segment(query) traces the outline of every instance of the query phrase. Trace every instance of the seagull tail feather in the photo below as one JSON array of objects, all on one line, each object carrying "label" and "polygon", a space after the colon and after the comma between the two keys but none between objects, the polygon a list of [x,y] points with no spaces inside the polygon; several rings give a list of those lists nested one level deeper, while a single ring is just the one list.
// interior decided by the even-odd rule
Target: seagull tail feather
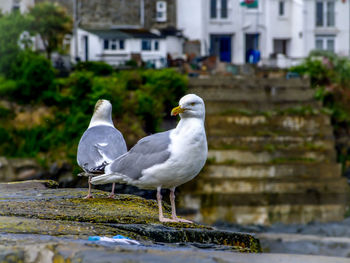
[{"label": "seagull tail feather", "polygon": [[103,184],[113,183],[117,181],[119,181],[114,177],[118,177],[118,176],[106,174],[102,174],[104,175],[101,175],[94,177],[91,179],[91,183],[94,185],[98,185]]},{"label": "seagull tail feather", "polygon": [[91,183],[94,185],[106,184],[111,183],[126,183],[125,176],[118,174],[105,174],[97,176],[96,176],[91,179]]}]

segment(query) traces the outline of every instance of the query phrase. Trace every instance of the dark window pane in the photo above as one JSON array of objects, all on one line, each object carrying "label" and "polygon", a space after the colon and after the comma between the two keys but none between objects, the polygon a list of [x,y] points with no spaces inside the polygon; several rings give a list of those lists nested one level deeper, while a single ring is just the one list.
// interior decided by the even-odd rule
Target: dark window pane
[{"label": "dark window pane", "polygon": [[112,40],[111,43],[111,48],[112,50],[116,50],[116,40]]},{"label": "dark window pane", "polygon": [[334,39],[327,39],[327,50],[331,52],[334,52]]},{"label": "dark window pane", "polygon": [[284,1],[280,1],[279,4],[279,15],[282,16],[284,15]]},{"label": "dark window pane", "polygon": [[335,25],[335,16],[334,7],[334,3],[332,0],[331,2],[327,2],[327,26],[330,27]]},{"label": "dark window pane", "polygon": [[157,41],[155,41],[154,45],[154,49],[157,50],[159,50],[159,42]]},{"label": "dark window pane", "polygon": [[221,0],[221,18],[227,18],[228,16],[227,4],[227,0]]},{"label": "dark window pane", "polygon": [[323,48],[323,40],[321,39],[316,39],[316,49],[318,50],[322,50]]},{"label": "dark window pane", "polygon": [[141,45],[142,45],[141,49],[145,51],[145,50],[147,51],[151,50],[151,41],[149,40],[142,40]]},{"label": "dark window pane", "polygon": [[124,48],[124,40],[120,40],[119,43],[119,49],[124,50],[125,46]]},{"label": "dark window pane", "polygon": [[210,3],[210,17],[212,18],[216,18],[216,12],[217,8],[216,3],[217,0],[211,0]]},{"label": "dark window pane", "polygon": [[323,2],[316,2],[316,26],[323,26]]},{"label": "dark window pane", "polygon": [[109,41],[106,39],[104,39],[104,48],[106,51],[109,47]]}]

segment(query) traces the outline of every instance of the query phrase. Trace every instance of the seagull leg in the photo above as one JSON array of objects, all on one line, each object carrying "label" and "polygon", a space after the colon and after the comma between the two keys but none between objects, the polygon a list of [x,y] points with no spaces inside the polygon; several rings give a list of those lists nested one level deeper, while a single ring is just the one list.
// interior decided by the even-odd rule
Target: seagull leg
[{"label": "seagull leg", "polygon": [[157,187],[157,198],[159,210],[159,221],[162,222],[177,222],[177,220],[166,218],[163,216],[162,203],[161,187]]},{"label": "seagull leg", "polygon": [[92,176],[89,176],[88,183],[89,185],[88,194],[85,198],[84,196],[84,199],[94,198],[93,197],[91,193],[91,181],[90,183]]},{"label": "seagull leg", "polygon": [[170,199],[172,211],[172,219],[177,221],[178,222],[189,223],[193,223],[193,222],[189,220],[183,219],[178,218],[176,214],[175,197],[175,188],[171,188],[170,191]]},{"label": "seagull leg", "polygon": [[111,198],[114,198],[115,196],[114,192],[115,190],[115,183],[113,183],[112,186],[112,190],[109,196],[107,197]]}]

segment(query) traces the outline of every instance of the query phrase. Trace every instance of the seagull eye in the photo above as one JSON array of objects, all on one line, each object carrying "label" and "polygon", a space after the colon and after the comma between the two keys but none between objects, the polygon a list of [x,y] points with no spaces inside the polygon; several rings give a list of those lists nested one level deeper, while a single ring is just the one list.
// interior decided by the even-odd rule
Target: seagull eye
[{"label": "seagull eye", "polygon": [[192,106],[194,106],[196,104],[193,102],[189,104]]}]

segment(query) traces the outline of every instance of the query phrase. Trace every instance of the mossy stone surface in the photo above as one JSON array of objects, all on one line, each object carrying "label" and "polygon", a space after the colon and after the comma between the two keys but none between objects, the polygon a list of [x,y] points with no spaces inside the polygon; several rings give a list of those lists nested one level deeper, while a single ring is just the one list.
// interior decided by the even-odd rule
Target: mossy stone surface
[{"label": "mossy stone surface", "polygon": [[[159,223],[158,218],[158,208],[155,200],[148,200],[132,195],[117,195],[114,199],[108,198],[108,192],[93,190],[94,199],[82,199],[86,194],[86,189],[54,189],[58,186],[52,181],[27,181],[12,183],[0,184],[0,232],[22,234],[20,233],[42,234],[56,236],[63,236],[67,235],[79,237],[83,236],[100,235],[110,236],[121,234],[141,241],[172,243],[177,242],[222,245],[229,246],[234,250],[248,252],[261,252],[259,241],[251,235],[216,230],[210,227],[197,224],[173,223]],[[170,217],[170,207],[164,203],[165,216]]]}]

